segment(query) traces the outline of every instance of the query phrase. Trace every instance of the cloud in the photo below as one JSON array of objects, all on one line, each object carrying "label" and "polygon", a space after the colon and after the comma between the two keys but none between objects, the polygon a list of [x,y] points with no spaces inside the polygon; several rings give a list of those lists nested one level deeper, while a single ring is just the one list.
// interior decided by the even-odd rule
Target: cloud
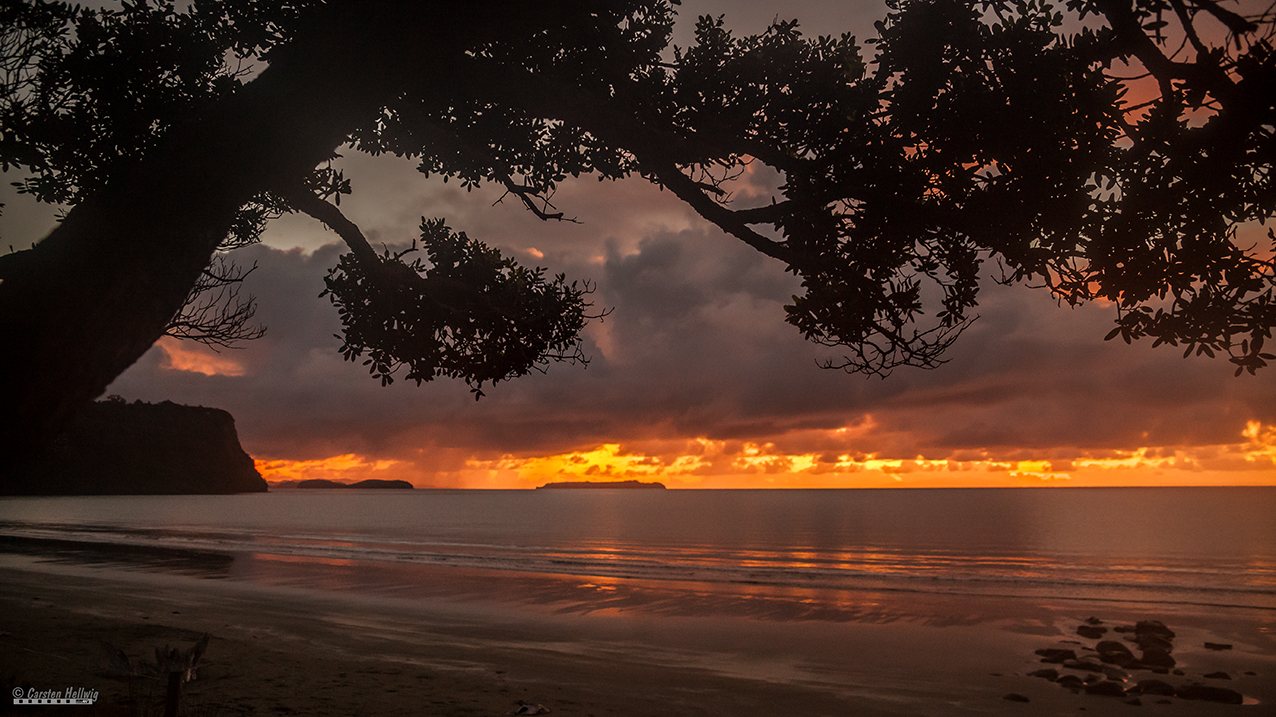
[{"label": "cloud", "polygon": [[[1181,358],[1175,352],[1101,341],[1114,315],[1110,307],[1059,308],[1044,292],[987,285],[978,320],[958,343],[946,365],[934,371],[901,369],[885,381],[819,369],[817,360],[837,357],[835,351],[805,342],[784,320],[783,305],[800,287],[782,267],[696,218],[669,196],[620,183],[581,182],[560,192],[591,214],[584,225],[546,225],[476,192],[453,224],[517,257],[596,283],[595,304],[615,311],[585,331],[589,368],[564,365],[495,387],[476,403],[463,385],[448,382],[380,387],[361,365],[340,359],[336,311],[318,294],[341,249],[332,243],[310,251],[259,246],[240,251],[237,260],[260,265],[245,287],[257,296],[268,336],[227,357],[242,368],[242,375],[207,375],[163,368],[167,349],[158,347],[110,388],[127,397],[222,406],[236,415],[247,450],[262,459],[309,461],[352,455],[367,463],[396,460],[395,470],[423,484],[509,485],[519,460],[544,467],[565,456],[615,449],[625,464],[672,467],[683,457],[699,455],[687,479],[712,484],[708,471],[781,485],[779,471],[813,480],[853,472],[880,474],[894,484],[995,469],[1008,479],[1042,481],[1067,469],[1036,470],[1037,462],[1128,460],[1141,448],[1236,445],[1249,422],[1276,425],[1276,389],[1268,376],[1233,378],[1225,361]],[[594,208],[625,205],[615,222]],[[426,182],[424,197],[452,191]],[[544,234],[553,228],[571,235],[554,243]],[[333,238],[314,226],[316,237]]]},{"label": "cloud", "polygon": [[283,459],[256,461],[256,470],[268,481],[287,481],[313,479],[356,481],[375,477],[377,473],[395,468],[401,462],[393,460],[368,461],[352,453],[323,459],[298,461]]},{"label": "cloud", "polygon": [[161,338],[156,345],[163,357],[160,362],[160,368],[198,373],[209,376],[221,375],[228,376],[239,376],[244,374],[244,367],[230,357],[221,355],[204,346],[190,342],[183,342],[167,336]]}]

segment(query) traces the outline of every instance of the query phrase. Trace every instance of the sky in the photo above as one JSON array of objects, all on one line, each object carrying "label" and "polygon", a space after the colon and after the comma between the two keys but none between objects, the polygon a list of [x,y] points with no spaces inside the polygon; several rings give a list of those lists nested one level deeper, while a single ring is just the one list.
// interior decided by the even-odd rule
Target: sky
[{"label": "sky", "polygon": [[[558,480],[655,480],[674,488],[1083,486],[1276,484],[1276,369],[1235,378],[1227,361],[1183,356],[1174,349],[1102,341],[1116,315],[1113,306],[1060,307],[1045,291],[985,284],[976,320],[938,370],[899,369],[884,380],[818,368],[837,352],[803,341],[782,310],[799,285],[780,265],[720,232],[671,195],[639,179],[609,183],[587,177],[561,186],[554,203],[579,223],[544,223],[490,187],[471,192],[419,175],[410,161],[347,153],[341,164],[355,191],[340,206],[375,246],[404,246],[417,234],[421,217],[445,217],[452,226],[526,263],[597,283],[593,303],[613,312],[584,331],[588,367],[563,365],[487,389],[478,402],[460,382],[379,384],[362,365],[341,359],[337,311],[320,295],[323,277],[343,250],[336,236],[308,217],[288,216],[270,225],[263,244],[234,252],[235,262],[259,267],[246,281],[268,335],[239,349],[216,353],[194,343],[163,339],[107,390],[125,398],[219,407],[233,413],[242,443],[267,480],[401,478],[421,487],[527,488]],[[851,32],[864,39],[883,10],[874,3],[684,2],[675,43],[686,45],[695,15],[726,13],[727,25],[742,33],[759,32],[773,18],[798,18],[809,35]],[[48,231],[49,212],[6,194],[0,237],[7,244]],[[775,179],[759,171],[744,178],[735,198],[743,206],[769,202]]]}]

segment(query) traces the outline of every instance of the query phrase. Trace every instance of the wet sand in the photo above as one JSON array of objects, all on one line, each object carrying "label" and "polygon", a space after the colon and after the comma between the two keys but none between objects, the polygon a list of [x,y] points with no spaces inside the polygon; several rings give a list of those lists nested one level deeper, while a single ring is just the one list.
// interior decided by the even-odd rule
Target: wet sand
[{"label": "wet sand", "polygon": [[[1263,610],[923,594],[778,590],[738,586],[677,584],[444,568],[370,574],[362,566],[240,559],[212,571],[142,570],[0,554],[0,674],[9,693],[15,688],[96,690],[100,695],[93,707],[17,707],[5,696],[0,712],[81,715],[158,714],[159,682],[112,676],[99,643],[104,640],[140,657],[165,644],[188,647],[206,632],[212,637],[195,679],[184,687],[183,715],[505,715],[524,702],[547,706],[553,715],[1050,715],[1100,714],[1267,715],[1276,703],[1276,614]],[[1119,699],[1074,693],[1028,673],[1044,667],[1034,649],[1074,644],[1076,625],[1092,614],[1111,624],[1158,618],[1177,631],[1174,654],[1185,674],[1163,678],[1172,682],[1200,681],[1240,690],[1251,704],[1240,706],[1146,698],[1138,709]],[[1204,649],[1206,641],[1233,645],[1227,652]],[[1028,703],[1004,700],[1010,692],[1026,696]],[[1230,680],[1203,678],[1223,670]]]}]

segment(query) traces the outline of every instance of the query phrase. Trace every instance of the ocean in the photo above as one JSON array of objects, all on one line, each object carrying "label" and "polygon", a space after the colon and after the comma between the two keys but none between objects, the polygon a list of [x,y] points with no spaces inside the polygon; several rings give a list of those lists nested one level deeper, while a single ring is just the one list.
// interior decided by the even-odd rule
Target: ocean
[{"label": "ocean", "polygon": [[[205,578],[404,597],[462,591],[469,574],[498,575],[514,582],[533,575],[568,576],[578,588],[570,599],[584,611],[615,604],[618,586],[647,585],[651,610],[706,591],[745,597],[766,596],[811,614],[856,619],[845,607],[847,590],[899,596],[982,596],[1276,610],[1276,488],[1061,488],[1057,489],[797,490],[282,491],[235,496],[121,496],[0,499],[0,552],[105,569],[183,573]],[[523,582],[523,599],[534,600],[534,591]],[[543,601],[562,603],[561,591]]]}]

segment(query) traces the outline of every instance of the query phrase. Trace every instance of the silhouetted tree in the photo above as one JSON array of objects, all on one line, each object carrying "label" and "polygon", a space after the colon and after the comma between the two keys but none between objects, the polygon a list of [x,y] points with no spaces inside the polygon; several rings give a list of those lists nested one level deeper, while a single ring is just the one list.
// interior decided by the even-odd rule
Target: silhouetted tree
[{"label": "silhouetted tree", "polygon": [[[54,3],[4,1],[0,162],[30,171],[24,191],[72,207],[56,230],[33,248],[0,257],[3,414],[9,448],[45,438],[143,353],[169,325],[221,248],[256,241],[266,220],[279,212],[303,211],[333,228],[352,249],[327,278],[328,293],[343,318],[347,359],[368,355],[372,372],[386,382],[402,365],[417,382],[447,374],[481,385],[520,375],[546,360],[577,357],[587,288],[523,268],[436,221],[423,222],[420,258],[376,253],[335,203],[350,185],[326,164],[341,146],[412,158],[426,175],[501,186],[542,220],[565,218],[548,200],[566,176],[642,177],[672,191],[702,216],[800,276],[804,292],[787,308],[789,320],[810,340],[845,349],[844,369],[883,374],[900,365],[933,367],[973,316],[983,262],[996,262],[1003,281],[1039,284],[1071,304],[1102,298],[1117,305],[1116,336],[1229,354],[1238,372],[1261,368],[1274,317],[1275,268],[1267,250],[1235,244],[1237,227],[1272,216],[1276,84],[1272,12],[1214,0],[1067,0],[1062,11],[1039,0],[890,0],[868,64],[853,37],[804,38],[795,22],[779,22],[757,37],[735,37],[720,18],[699,18],[692,47],[667,51],[674,11],[669,1],[486,2],[247,0],[199,2],[178,13],[171,2],[133,3],[101,13]],[[731,204],[730,180],[752,161],[783,174],[779,195],[762,207]],[[926,283],[937,297],[929,322],[922,308]]]}]

